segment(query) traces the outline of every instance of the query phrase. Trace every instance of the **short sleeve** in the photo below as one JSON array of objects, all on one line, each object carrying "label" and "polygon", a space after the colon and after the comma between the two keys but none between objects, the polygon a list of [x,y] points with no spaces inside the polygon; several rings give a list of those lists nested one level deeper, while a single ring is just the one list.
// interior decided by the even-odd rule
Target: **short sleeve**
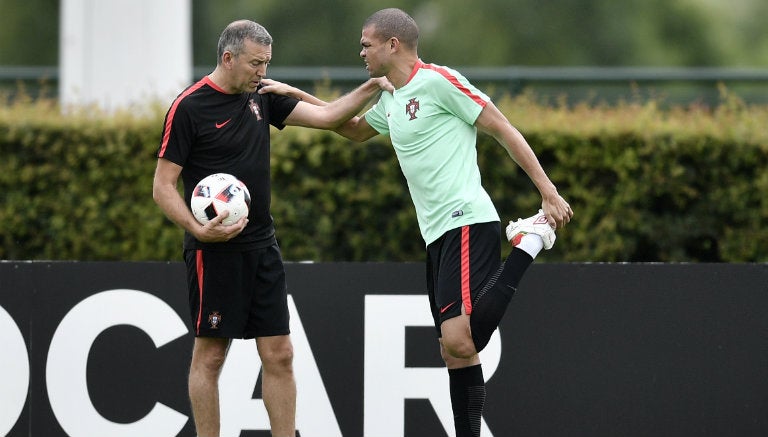
[{"label": "short sleeve", "polygon": [[388,125],[386,106],[387,108],[387,98],[392,98],[386,93],[383,92],[378,102],[369,109],[364,115],[366,122],[380,134],[385,135],[389,133],[389,123]]}]

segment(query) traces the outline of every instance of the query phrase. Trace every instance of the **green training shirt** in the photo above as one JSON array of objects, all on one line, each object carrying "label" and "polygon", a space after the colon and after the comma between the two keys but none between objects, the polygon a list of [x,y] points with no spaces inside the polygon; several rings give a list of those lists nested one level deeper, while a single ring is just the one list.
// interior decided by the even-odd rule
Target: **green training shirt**
[{"label": "green training shirt", "polygon": [[365,115],[366,122],[381,134],[389,134],[413,200],[421,233],[427,245],[433,242],[449,230],[466,225],[500,220],[492,201],[482,186],[477,160],[476,142],[477,132],[474,124],[480,113],[489,101],[489,97],[474,87],[459,73],[452,69],[418,61],[406,85],[390,93],[384,92],[377,103]]}]

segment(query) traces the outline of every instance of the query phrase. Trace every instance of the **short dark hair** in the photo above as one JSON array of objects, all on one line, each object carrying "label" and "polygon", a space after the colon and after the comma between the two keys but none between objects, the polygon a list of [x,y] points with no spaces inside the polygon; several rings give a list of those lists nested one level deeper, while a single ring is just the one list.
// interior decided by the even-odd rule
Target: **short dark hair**
[{"label": "short dark hair", "polygon": [[393,8],[386,8],[378,11],[371,15],[363,24],[363,28],[374,26],[374,36],[380,40],[386,40],[395,36],[402,44],[412,49],[416,49],[418,44],[419,29],[414,19],[401,9]]},{"label": "short dark hair", "polygon": [[269,46],[272,44],[272,37],[264,27],[259,24],[249,20],[239,20],[231,23],[224,29],[218,41],[217,54],[217,64],[220,64],[222,56],[225,51],[229,51],[235,56],[239,55],[243,51],[245,39],[249,40],[260,45]]}]

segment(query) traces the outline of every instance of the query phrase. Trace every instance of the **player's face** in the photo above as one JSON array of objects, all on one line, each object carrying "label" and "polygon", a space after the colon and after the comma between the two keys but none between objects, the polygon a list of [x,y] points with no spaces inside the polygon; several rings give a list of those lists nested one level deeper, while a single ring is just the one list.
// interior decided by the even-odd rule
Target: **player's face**
[{"label": "player's face", "polygon": [[389,46],[389,40],[382,41],[375,36],[374,26],[368,26],[362,30],[362,34],[360,42],[362,47],[360,54],[361,58],[366,62],[366,69],[371,77],[381,77],[387,74],[386,62]]},{"label": "player's face", "polygon": [[237,92],[255,92],[262,78],[266,76],[266,71],[271,58],[271,45],[261,45],[246,39],[245,41],[243,52],[232,58],[231,79],[231,83]]}]

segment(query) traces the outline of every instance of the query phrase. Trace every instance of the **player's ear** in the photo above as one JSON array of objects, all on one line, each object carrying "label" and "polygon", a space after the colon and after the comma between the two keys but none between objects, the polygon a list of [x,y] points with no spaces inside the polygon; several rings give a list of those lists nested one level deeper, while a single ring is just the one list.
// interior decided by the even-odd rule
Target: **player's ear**
[{"label": "player's ear", "polygon": [[228,51],[224,51],[222,55],[222,65],[223,65],[230,68],[233,61],[233,56],[232,52]]}]

